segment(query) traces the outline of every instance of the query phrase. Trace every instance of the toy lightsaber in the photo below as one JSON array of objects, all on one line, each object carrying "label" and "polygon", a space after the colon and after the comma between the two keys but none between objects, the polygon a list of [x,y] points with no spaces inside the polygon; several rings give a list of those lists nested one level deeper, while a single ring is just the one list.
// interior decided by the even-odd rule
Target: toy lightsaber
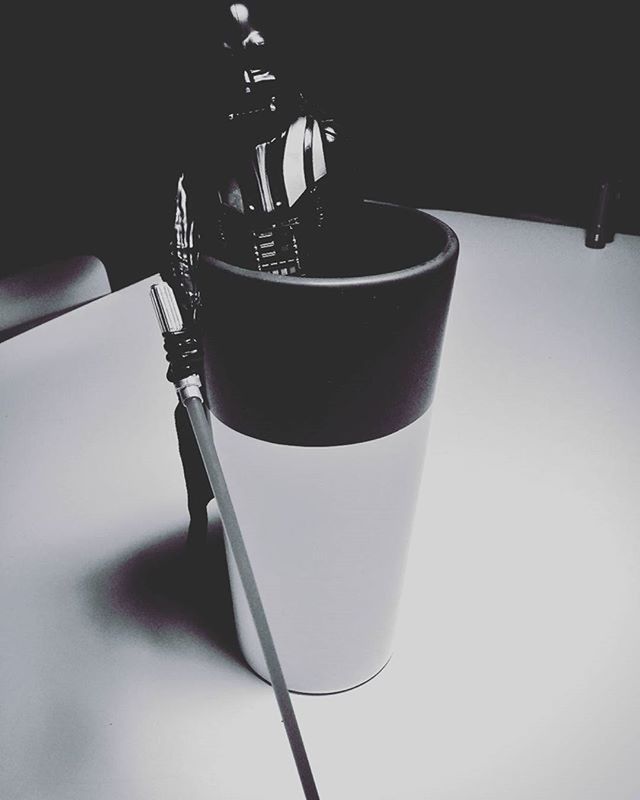
[{"label": "toy lightsaber", "polygon": [[319,795],[286,684],[257,584],[214,443],[200,389],[201,381],[197,373],[183,374],[190,369],[171,363],[172,344],[179,344],[184,331],[181,314],[171,287],[166,283],[158,283],[151,286],[151,297],[163,335],[170,365],[169,375],[174,384],[179,398],[187,413],[210,485],[218,504],[219,511],[230,548],[237,567],[264,656],[273,689],[305,796],[306,800],[319,800]]}]

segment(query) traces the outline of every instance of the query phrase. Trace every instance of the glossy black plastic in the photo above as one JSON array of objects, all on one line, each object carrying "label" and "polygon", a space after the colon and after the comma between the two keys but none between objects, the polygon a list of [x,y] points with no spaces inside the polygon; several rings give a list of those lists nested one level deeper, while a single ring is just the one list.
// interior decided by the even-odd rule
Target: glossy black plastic
[{"label": "glossy black plastic", "polygon": [[202,255],[198,278],[203,305],[199,321],[207,396],[214,414],[228,426],[256,438],[277,443],[307,446],[339,445],[375,439],[401,429],[418,418],[432,402],[458,253],[458,241],[453,231],[442,222],[418,210],[365,201],[338,240],[327,242],[326,257],[331,259],[330,278],[288,277],[256,272]]}]

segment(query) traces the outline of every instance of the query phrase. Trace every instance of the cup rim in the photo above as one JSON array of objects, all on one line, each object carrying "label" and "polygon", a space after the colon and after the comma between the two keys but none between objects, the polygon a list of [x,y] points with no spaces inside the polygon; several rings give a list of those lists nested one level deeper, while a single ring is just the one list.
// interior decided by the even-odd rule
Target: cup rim
[{"label": "cup rim", "polygon": [[387,202],[364,200],[364,204],[368,206],[388,207],[400,210],[415,217],[425,218],[436,224],[446,235],[445,246],[433,257],[427,261],[397,270],[366,275],[335,277],[326,278],[320,277],[286,276],[253,270],[231,264],[214,256],[203,254],[202,258],[205,263],[214,262],[217,267],[237,277],[268,283],[311,288],[338,288],[343,289],[350,286],[372,286],[400,281],[414,277],[426,272],[435,270],[456,256],[459,249],[458,237],[449,225],[426,211],[419,209]]}]

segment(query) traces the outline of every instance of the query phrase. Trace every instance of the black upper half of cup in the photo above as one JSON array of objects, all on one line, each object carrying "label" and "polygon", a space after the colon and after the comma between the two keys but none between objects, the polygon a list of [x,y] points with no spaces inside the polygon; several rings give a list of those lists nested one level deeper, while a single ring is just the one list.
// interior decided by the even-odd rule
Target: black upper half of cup
[{"label": "black upper half of cup", "polygon": [[367,201],[355,210],[355,217],[342,241],[336,239],[325,257],[333,259],[330,274],[342,277],[285,277],[246,269],[203,255],[198,278],[203,304],[199,323],[203,343],[207,402],[215,416],[228,426],[254,438],[282,444],[305,446],[343,445],[371,440],[396,432],[421,416],[432,403],[458,254],[458,237],[447,225],[420,210]]}]

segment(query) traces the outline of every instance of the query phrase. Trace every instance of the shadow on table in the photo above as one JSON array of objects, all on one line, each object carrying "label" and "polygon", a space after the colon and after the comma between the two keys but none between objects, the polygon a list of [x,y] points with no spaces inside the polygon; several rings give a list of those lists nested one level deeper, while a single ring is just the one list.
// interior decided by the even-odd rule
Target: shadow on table
[{"label": "shadow on table", "polygon": [[117,626],[144,632],[160,645],[170,647],[183,645],[185,634],[214,647],[245,667],[236,636],[221,521],[215,519],[210,522],[207,541],[187,550],[185,530],[174,534],[128,555],[122,560],[111,564],[90,576],[86,584],[92,609],[98,622],[105,627]]}]

